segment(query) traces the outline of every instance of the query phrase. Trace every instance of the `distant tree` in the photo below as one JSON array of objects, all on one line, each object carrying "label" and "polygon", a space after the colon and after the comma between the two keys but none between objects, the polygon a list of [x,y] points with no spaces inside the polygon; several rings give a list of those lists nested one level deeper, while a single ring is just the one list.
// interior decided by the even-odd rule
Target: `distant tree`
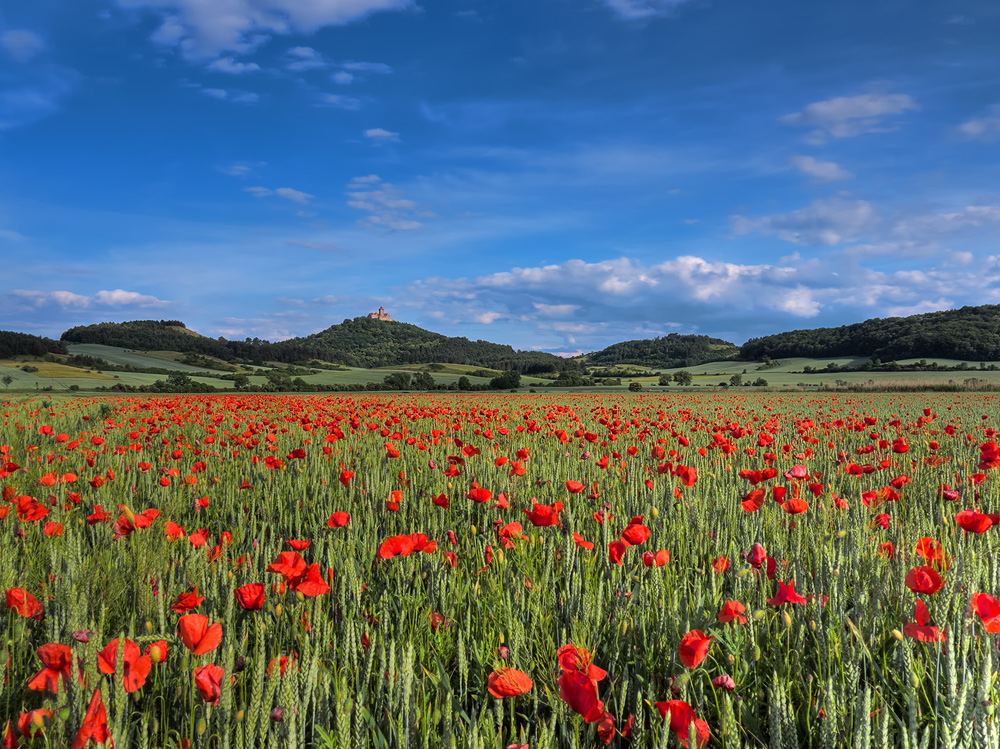
[{"label": "distant tree", "polygon": [[11,375],[5,374],[0,380],[4,385],[6,390],[13,383],[14,379]]},{"label": "distant tree", "polygon": [[385,376],[383,381],[388,389],[399,390],[406,390],[410,388],[411,382],[411,376],[409,372],[395,372]]},{"label": "distant tree", "polygon": [[251,382],[247,374],[243,373],[239,373],[234,376],[233,380],[234,388],[238,390],[248,390],[251,386]]},{"label": "distant tree", "polygon": [[757,379],[752,382],[753,386],[758,387],[765,387],[768,385],[768,381],[762,377],[758,377]]},{"label": "distant tree", "polygon": [[640,392],[644,389],[642,383],[635,381],[631,381],[627,389],[631,392]]},{"label": "distant tree", "polygon": [[434,379],[428,372],[420,372],[413,376],[412,383],[412,388],[419,390],[431,390],[435,388],[436,384]]},{"label": "distant tree", "polygon": [[472,384],[468,377],[463,375],[459,379],[457,383],[457,388],[462,391],[468,391],[472,389]]},{"label": "distant tree", "polygon": [[520,386],[521,374],[514,370],[508,370],[490,380],[490,389],[515,389]]},{"label": "distant tree", "polygon": [[190,389],[193,382],[187,374],[175,370],[168,375],[166,382],[170,389],[178,391]]},{"label": "distant tree", "polygon": [[742,374],[735,374],[731,376],[729,381],[729,385],[735,387],[742,385]]},{"label": "distant tree", "polygon": [[683,386],[687,386],[692,385],[693,377],[689,371],[681,370],[674,373],[673,378],[676,383]]},{"label": "distant tree", "polygon": [[668,386],[671,382],[673,378],[670,374],[664,374],[659,377],[658,385],[663,386]]}]

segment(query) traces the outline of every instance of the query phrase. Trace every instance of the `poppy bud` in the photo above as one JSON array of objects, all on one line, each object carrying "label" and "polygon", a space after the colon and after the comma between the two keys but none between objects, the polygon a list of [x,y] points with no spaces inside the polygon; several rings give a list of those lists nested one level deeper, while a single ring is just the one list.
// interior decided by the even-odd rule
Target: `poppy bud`
[{"label": "poppy bud", "polygon": [[918,678],[915,673],[911,672],[910,677],[910,683],[913,688],[918,688],[920,683]]},{"label": "poppy bud", "polygon": [[847,531],[845,530],[841,530],[836,534],[837,538],[843,538],[847,535]]},{"label": "poppy bud", "polygon": [[786,627],[790,629],[792,625],[792,620],[790,615],[787,610],[783,612],[783,620]]},{"label": "poppy bud", "polygon": [[892,632],[893,637],[894,637],[899,641],[903,641],[903,634],[897,629],[893,629]]},{"label": "poppy bud", "polygon": [[301,602],[305,600],[305,595],[300,591],[296,591],[296,596],[297,600]]},{"label": "poppy bud", "polygon": [[233,669],[233,673],[240,673],[245,669],[246,665],[246,657],[242,655],[235,660]]},{"label": "poppy bud", "polygon": [[817,624],[815,620],[810,620],[810,628],[813,632],[814,631],[816,630]]},{"label": "poppy bud", "polygon": [[196,732],[199,737],[203,735],[207,729],[207,723],[204,718],[200,718],[197,723],[196,728]]},{"label": "poppy bud", "polygon": [[233,573],[232,570],[229,570],[227,574],[228,579],[230,579],[230,581],[233,577]]},{"label": "poppy bud", "polygon": [[151,633],[153,629],[153,627],[152,622],[146,620],[145,625],[145,626],[147,633]]},{"label": "poppy bud", "polygon": [[754,651],[754,659],[755,661],[759,661],[761,655],[761,651],[759,646],[755,646]]},{"label": "poppy bud", "polygon": [[753,616],[754,621],[758,621],[764,617],[765,611],[761,609],[754,611]]},{"label": "poppy bud", "polygon": [[67,720],[69,716],[70,712],[69,708],[62,708],[58,713],[61,720]]},{"label": "poppy bud", "polygon": [[496,559],[497,559],[499,563],[503,563],[504,559],[504,553],[502,548],[499,548],[496,553]]},{"label": "poppy bud", "polygon": [[653,508],[652,506],[650,513],[654,519],[658,517],[659,512],[657,508],[654,506]]},{"label": "poppy bud", "polygon": [[282,612],[282,608],[281,604],[277,604],[275,607],[275,612],[276,616],[280,616]]},{"label": "poppy bud", "polygon": [[244,710],[240,710],[236,713],[235,717],[237,721],[242,721],[244,717]]},{"label": "poppy bud", "polygon": [[269,716],[272,722],[283,722],[284,717],[285,709],[281,707],[277,707],[272,709]]},{"label": "poppy bud", "polygon": [[152,662],[158,664],[163,660],[161,648],[157,645],[153,645],[150,649],[149,655]]},{"label": "poppy bud", "polygon": [[477,534],[477,529],[475,525],[472,525],[470,531],[471,535],[473,535],[473,536]]}]

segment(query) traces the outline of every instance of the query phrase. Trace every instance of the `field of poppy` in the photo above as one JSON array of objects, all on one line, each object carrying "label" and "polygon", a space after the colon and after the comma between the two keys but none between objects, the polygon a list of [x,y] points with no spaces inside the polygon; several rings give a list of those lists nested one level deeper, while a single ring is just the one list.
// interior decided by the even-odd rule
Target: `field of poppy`
[{"label": "field of poppy", "polygon": [[954,393],[907,395],[595,395],[368,397],[219,396],[15,401],[0,405],[0,591],[4,596],[0,650],[0,744],[4,747],[452,747],[536,749],[563,747],[999,747],[994,666],[1000,621],[997,397]]}]

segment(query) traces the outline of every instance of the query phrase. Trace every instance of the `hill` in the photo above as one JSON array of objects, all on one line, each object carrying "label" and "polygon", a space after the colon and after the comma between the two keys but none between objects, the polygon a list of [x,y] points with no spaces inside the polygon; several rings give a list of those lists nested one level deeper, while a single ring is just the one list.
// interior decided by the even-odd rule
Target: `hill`
[{"label": "hill", "polygon": [[0,331],[0,359],[8,359],[18,356],[43,356],[49,353],[65,354],[67,350],[64,343],[47,338],[23,333],[8,331]]},{"label": "hill", "polygon": [[652,367],[671,368],[696,366],[707,362],[735,359],[739,353],[739,348],[731,342],[703,335],[684,335],[673,333],[666,336],[652,339],[640,339],[621,342],[578,358],[590,366],[635,365]]},{"label": "hill", "polygon": [[333,326],[313,335],[274,343],[257,339],[232,342],[223,338],[213,339],[195,334],[178,321],[136,321],[120,323],[102,323],[72,328],[62,334],[61,341],[77,344],[97,344],[141,351],[173,351],[206,355],[229,362],[245,362],[260,364],[267,362],[304,363],[316,360],[355,367],[372,368],[436,362],[469,365],[498,370],[513,369],[523,374],[543,374],[578,368],[578,364],[544,352],[518,351],[509,346],[483,341],[471,341],[463,337],[449,337],[405,323],[358,317]]},{"label": "hill", "polygon": [[1000,305],[982,305],[904,317],[876,318],[840,327],[796,330],[748,340],[739,350],[741,360],[782,359],[789,357],[823,358],[845,356],[862,356],[888,361],[907,359],[952,359],[969,362],[1000,360]]}]

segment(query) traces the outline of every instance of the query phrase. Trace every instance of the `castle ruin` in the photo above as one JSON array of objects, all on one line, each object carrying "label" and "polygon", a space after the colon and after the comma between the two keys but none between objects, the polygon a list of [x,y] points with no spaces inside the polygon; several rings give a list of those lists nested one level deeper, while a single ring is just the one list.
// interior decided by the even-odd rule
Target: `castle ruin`
[{"label": "castle ruin", "polygon": [[380,306],[378,312],[372,312],[368,313],[367,318],[374,319],[382,321],[393,321],[389,314],[385,312],[384,308]]}]

